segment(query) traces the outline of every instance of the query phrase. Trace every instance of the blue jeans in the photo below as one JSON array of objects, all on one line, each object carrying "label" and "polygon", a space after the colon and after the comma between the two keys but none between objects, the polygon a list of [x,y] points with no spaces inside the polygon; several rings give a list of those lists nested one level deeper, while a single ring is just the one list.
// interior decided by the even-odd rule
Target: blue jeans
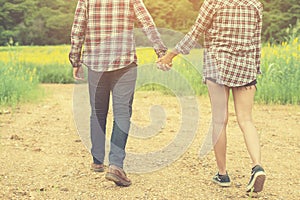
[{"label": "blue jeans", "polygon": [[91,151],[93,158],[95,164],[102,164],[104,161],[105,153],[106,127],[107,115],[109,107],[110,94],[112,93],[112,97],[113,105],[112,103],[114,120],[110,146],[109,160],[109,164],[123,168],[123,163],[126,155],[125,148],[127,141],[130,125],[130,120],[132,113],[132,105],[134,94],[137,75],[137,65],[133,63],[126,67],[118,70],[107,72],[97,72],[90,70],[88,72],[88,77],[90,100],[91,109],[90,126],[92,147]]}]

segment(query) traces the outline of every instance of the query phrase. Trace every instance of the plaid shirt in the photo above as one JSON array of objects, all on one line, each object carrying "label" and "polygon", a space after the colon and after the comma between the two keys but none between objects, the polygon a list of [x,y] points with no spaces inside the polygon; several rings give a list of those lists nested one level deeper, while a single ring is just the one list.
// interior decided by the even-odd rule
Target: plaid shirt
[{"label": "plaid shirt", "polygon": [[179,42],[175,48],[176,53],[187,54],[195,46],[200,35],[204,34],[205,37],[204,44],[205,51],[204,56],[203,78],[213,78],[220,84],[226,85],[230,87],[236,87],[245,85],[253,81],[260,72],[261,40],[262,16],[263,6],[258,0],[205,0],[200,9],[200,12],[195,24],[187,35]]},{"label": "plaid shirt", "polygon": [[[83,64],[95,71],[113,71],[125,67],[131,63],[137,61],[133,32],[135,19],[137,18],[142,25],[144,33],[153,44],[156,54],[160,57],[168,50],[161,40],[152,18],[148,12],[142,0],[78,0],[78,1],[71,33],[71,50],[69,54],[69,59],[73,67],[78,67]],[[82,47],[84,43],[84,48],[82,53]]]}]

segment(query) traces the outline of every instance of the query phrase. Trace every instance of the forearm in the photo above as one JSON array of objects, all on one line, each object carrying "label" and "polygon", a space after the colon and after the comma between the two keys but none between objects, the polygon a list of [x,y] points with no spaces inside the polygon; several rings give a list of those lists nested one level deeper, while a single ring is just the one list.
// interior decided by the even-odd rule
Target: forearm
[{"label": "forearm", "polygon": [[81,55],[82,47],[84,39],[85,38],[81,38],[71,37],[71,49],[69,55],[69,60],[72,66],[75,67],[80,67],[81,65]]},{"label": "forearm", "polygon": [[205,0],[199,11],[199,12],[198,16],[194,24],[190,30],[184,37],[176,46],[175,48],[178,53],[185,54],[189,54],[192,48],[196,46],[201,35],[203,35],[208,28],[209,28],[211,23],[213,19],[214,14],[216,10],[216,5],[214,1],[212,0]]},{"label": "forearm", "polygon": [[168,49],[162,41],[159,33],[151,16],[145,6],[141,0],[135,0],[134,3],[134,11],[137,18],[141,24],[143,28],[142,28],[144,33],[152,44],[153,44],[153,47],[158,57],[163,57]]},{"label": "forearm", "polygon": [[80,58],[81,60],[81,53],[83,44],[85,39],[86,23],[86,18],[87,20],[86,13],[86,5],[85,0],[79,0],[76,9],[73,23],[71,33],[71,49],[69,55],[69,60],[73,67],[80,67],[81,65]]}]

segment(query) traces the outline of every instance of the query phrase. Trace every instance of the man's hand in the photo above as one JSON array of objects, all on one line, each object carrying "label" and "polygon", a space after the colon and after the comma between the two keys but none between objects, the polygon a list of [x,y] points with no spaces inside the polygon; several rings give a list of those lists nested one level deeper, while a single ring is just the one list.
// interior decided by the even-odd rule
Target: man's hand
[{"label": "man's hand", "polygon": [[169,71],[172,67],[172,62],[173,58],[178,54],[176,54],[172,52],[168,52],[166,55],[158,59],[158,61],[156,62],[159,69],[163,70],[164,71]]},{"label": "man's hand", "polygon": [[82,67],[74,67],[73,70],[73,77],[74,79],[79,81],[83,81],[85,80],[84,77],[84,72]]}]

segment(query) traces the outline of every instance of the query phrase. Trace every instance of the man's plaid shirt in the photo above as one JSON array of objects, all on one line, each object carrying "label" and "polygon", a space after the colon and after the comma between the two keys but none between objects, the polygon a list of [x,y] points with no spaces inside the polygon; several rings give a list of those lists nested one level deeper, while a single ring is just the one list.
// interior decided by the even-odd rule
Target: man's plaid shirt
[{"label": "man's plaid shirt", "polygon": [[[73,67],[77,67],[83,64],[95,71],[113,71],[125,67],[131,63],[137,61],[133,32],[134,28],[134,24],[136,17],[141,24],[142,24],[144,32],[152,43],[155,51],[159,57],[163,55],[168,50],[161,40],[152,18],[145,6],[142,0],[78,0],[78,1],[71,33],[71,50],[69,54],[69,59]],[[82,51],[83,43],[84,44],[83,53]]]},{"label": "man's plaid shirt", "polygon": [[200,9],[200,12],[195,24],[190,31],[178,44],[175,48],[176,53],[187,54],[195,46],[200,35],[204,34],[205,38],[204,45],[205,50],[204,59],[203,78],[214,78],[218,83],[232,87],[243,86],[253,81],[260,72],[261,40],[262,17],[263,5],[257,0],[205,0]]}]

